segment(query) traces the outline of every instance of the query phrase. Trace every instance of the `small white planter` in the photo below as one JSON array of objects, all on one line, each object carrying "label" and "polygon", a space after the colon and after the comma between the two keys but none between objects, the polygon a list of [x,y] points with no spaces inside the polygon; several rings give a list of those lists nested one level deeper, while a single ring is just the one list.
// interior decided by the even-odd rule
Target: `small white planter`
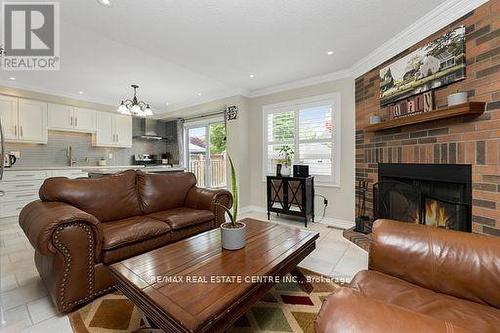
[{"label": "small white planter", "polygon": [[240,249],[244,247],[246,243],[246,225],[241,222],[236,222],[241,227],[235,228],[230,227],[231,223],[224,223],[220,226],[221,230],[222,247],[227,250],[236,250]]},{"label": "small white planter", "polygon": [[281,176],[288,177],[291,175],[291,167],[287,165],[283,165],[281,169]]}]

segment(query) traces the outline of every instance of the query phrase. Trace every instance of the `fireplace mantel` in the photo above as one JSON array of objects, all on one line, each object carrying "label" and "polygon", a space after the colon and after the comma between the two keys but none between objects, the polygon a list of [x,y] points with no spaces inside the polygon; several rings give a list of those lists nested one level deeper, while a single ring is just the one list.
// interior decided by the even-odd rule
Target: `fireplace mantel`
[{"label": "fireplace mantel", "polygon": [[485,112],[485,102],[469,102],[449,107],[443,108],[419,114],[391,120],[385,121],[377,124],[369,125],[364,130],[372,132],[395,128],[418,123],[426,122],[453,117],[472,115],[479,115]]}]

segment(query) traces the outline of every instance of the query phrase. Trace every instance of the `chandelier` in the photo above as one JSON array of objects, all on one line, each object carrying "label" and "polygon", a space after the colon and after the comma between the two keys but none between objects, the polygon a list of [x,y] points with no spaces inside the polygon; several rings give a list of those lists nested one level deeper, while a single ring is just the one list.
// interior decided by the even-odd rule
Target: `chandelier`
[{"label": "chandelier", "polygon": [[118,108],[118,112],[125,115],[130,115],[142,117],[149,116],[153,115],[150,105],[142,101],[138,101],[136,94],[136,90],[140,87],[134,84],[130,86],[134,89],[134,96],[132,100],[128,99],[126,100],[122,100],[120,105]]}]

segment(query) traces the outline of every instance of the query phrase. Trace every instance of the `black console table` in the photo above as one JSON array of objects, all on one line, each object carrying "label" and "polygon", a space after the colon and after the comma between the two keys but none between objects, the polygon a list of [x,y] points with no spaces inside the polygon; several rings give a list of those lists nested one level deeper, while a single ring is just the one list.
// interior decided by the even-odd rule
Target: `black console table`
[{"label": "black console table", "polygon": [[267,176],[267,209],[268,219],[270,219],[270,213],[272,212],[303,217],[305,222],[306,227],[309,220],[314,221],[314,176],[304,177],[299,177]]}]

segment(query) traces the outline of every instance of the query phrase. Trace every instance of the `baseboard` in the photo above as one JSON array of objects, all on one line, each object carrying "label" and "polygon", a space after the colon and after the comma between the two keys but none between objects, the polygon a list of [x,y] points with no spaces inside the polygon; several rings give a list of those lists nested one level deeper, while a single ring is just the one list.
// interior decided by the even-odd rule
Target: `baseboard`
[{"label": "baseboard", "polygon": [[343,229],[347,229],[352,228],[356,224],[352,221],[335,218],[325,217],[324,219],[319,222],[319,223],[323,224],[337,228]]},{"label": "baseboard", "polygon": [[[343,229],[348,229],[354,226],[356,224],[352,221],[335,218],[329,217],[324,217],[319,223],[338,228]],[[266,213],[267,209],[264,207],[250,205],[241,208],[240,211],[241,214],[245,214],[253,212],[262,213]]]}]

